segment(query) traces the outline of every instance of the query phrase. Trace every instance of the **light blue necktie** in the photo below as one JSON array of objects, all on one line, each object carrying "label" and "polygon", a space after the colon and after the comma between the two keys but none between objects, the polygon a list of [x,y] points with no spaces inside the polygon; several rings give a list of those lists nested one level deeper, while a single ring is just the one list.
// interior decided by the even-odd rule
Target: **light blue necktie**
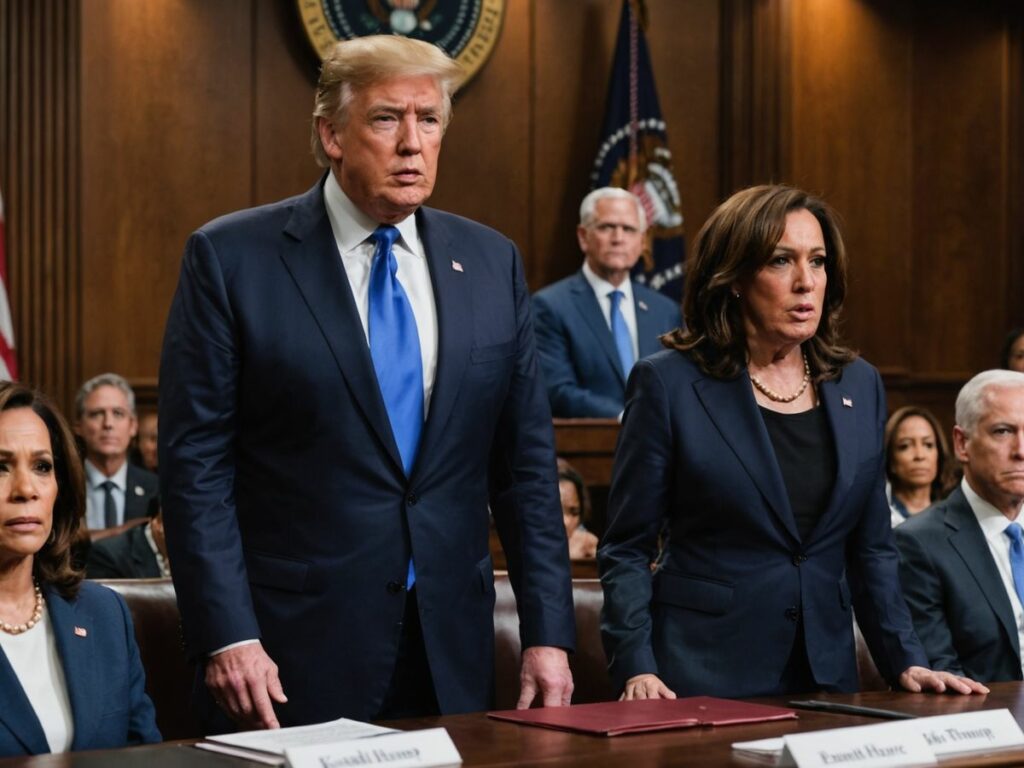
[{"label": "light blue necktie", "polygon": [[610,320],[611,328],[622,369],[624,377],[628,378],[630,372],[635,362],[633,347],[628,327],[620,310],[620,303],[624,295],[621,291],[615,290],[608,294],[611,303]]},{"label": "light blue necktie", "polygon": [[[424,408],[422,362],[417,327],[410,303],[396,275],[398,266],[392,247],[400,235],[396,227],[382,224],[372,234],[376,245],[370,274],[368,323],[370,351],[380,389],[406,476],[411,476],[423,425]],[[406,587],[411,588],[415,582],[414,566],[410,557]]]},{"label": "light blue necktie", "polygon": [[1010,549],[1010,556],[1011,570],[1016,592],[1022,604],[1024,604],[1024,541],[1022,541],[1022,529],[1018,523],[1014,522],[1008,525],[1004,531],[1005,535],[1011,540]]}]

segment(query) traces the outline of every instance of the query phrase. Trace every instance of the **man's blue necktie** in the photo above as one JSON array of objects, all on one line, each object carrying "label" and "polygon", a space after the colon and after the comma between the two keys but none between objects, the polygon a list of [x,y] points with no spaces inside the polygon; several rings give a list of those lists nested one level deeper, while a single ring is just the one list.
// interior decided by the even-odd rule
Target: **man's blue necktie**
[{"label": "man's blue necktie", "polygon": [[[368,325],[370,350],[380,389],[406,476],[410,476],[416,456],[424,419],[423,371],[417,327],[410,303],[397,277],[397,262],[392,247],[400,235],[396,227],[383,225],[376,229],[372,237],[376,244],[370,275]],[[411,588],[415,582],[414,564],[410,558],[406,587]]]},{"label": "man's blue necktie", "polygon": [[620,309],[620,303],[624,295],[621,291],[615,290],[608,294],[611,304],[610,319],[611,328],[624,376],[628,378],[630,372],[635,362],[635,358],[630,333]]},{"label": "man's blue necktie", "polygon": [[1016,592],[1022,604],[1024,604],[1024,541],[1022,541],[1022,528],[1018,523],[1014,522],[1008,525],[1004,531],[1005,535],[1011,540],[1010,549],[1010,559],[1012,575]]}]

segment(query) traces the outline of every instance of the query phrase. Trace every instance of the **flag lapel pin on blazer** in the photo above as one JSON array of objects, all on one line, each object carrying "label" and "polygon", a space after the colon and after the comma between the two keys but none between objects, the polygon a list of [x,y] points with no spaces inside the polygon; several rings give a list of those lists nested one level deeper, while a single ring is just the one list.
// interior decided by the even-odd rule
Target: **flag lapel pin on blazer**
[{"label": "flag lapel pin on blazer", "polygon": [[74,626],[74,634],[78,637],[86,638],[88,634],[88,632],[84,627]]},{"label": "flag lapel pin on blazer", "polygon": [[846,397],[842,397],[842,406],[849,408],[853,408],[853,399]]},{"label": "flag lapel pin on blazer", "polygon": [[452,259],[451,264],[453,270],[458,272],[463,273],[464,271],[463,267],[460,262]]}]

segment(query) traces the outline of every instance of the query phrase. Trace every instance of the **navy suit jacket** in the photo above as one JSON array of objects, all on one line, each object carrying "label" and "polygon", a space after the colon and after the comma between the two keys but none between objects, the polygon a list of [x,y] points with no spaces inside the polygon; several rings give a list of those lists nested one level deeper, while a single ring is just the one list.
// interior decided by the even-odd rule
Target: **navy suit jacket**
[{"label": "navy suit jacket", "polygon": [[129,462],[126,476],[125,507],[124,521],[151,516],[150,505],[158,498],[159,490],[159,483],[157,475],[143,468],[136,466]]},{"label": "navy suit jacket", "polygon": [[[536,292],[533,298],[538,351],[553,415],[557,417],[617,417],[623,410],[627,372],[623,372],[613,337],[597,297],[581,271]],[[682,322],[680,307],[666,297],[634,281],[632,285],[636,310],[639,357],[644,358],[662,349],[658,336],[680,326]]]},{"label": "navy suit jacket", "polygon": [[[68,691],[74,726],[71,751],[117,748],[135,744],[160,742],[161,738],[156,726],[154,708],[145,690],[145,678],[129,613],[123,599],[110,589],[84,581],[77,597],[70,602],[48,587],[44,592]],[[0,650],[0,756],[42,754],[50,751],[40,723],[5,655]]]},{"label": "navy suit jacket", "polygon": [[1010,600],[982,530],[962,491],[958,486],[949,497],[895,528],[895,540],[901,556],[900,573],[904,592],[919,636],[934,669],[945,670],[983,682],[1022,680],[1018,631]]},{"label": "navy suit jacket", "polygon": [[129,529],[123,533],[93,542],[89,548],[86,564],[87,577],[91,579],[113,579],[160,578],[162,574],[155,555],[145,535],[145,526],[141,525]]},{"label": "navy suit jacket", "polygon": [[[847,366],[838,379],[820,384],[819,391],[835,443],[838,468],[830,502],[807,540],[801,541],[772,445],[745,373],[727,381],[706,376],[687,355],[667,349],[634,366],[615,462],[609,501],[609,526],[598,555],[605,600],[602,629],[614,684],[620,691],[630,676],[655,672],[679,695],[755,696],[775,690],[797,637],[798,619],[803,623],[810,668],[822,689],[854,690],[858,687],[848,573],[860,576],[858,615],[872,616],[878,632],[865,633],[882,668],[899,671],[926,662],[901,593],[884,486],[882,432],[887,410],[881,381],[875,369],[859,359]],[[665,551],[656,573],[650,571],[665,523]]]},{"label": "navy suit jacket", "polygon": [[528,294],[517,249],[506,237],[477,223],[428,208],[415,213],[431,276],[438,321],[438,366],[429,411],[411,477],[404,474],[350,286],[338,254],[319,183],[305,195],[215,220],[190,237],[166,330],[160,377],[160,478],[168,544],[188,652],[194,656],[256,636],[276,662],[289,703],[276,708],[282,725],[376,716],[392,676],[403,614],[408,560],[413,555],[425,648],[442,713],[482,710],[491,705],[493,682],[493,570],[488,543],[490,506],[514,576],[524,645],[574,646],[570,572],[558,494],[550,412],[538,372]]}]

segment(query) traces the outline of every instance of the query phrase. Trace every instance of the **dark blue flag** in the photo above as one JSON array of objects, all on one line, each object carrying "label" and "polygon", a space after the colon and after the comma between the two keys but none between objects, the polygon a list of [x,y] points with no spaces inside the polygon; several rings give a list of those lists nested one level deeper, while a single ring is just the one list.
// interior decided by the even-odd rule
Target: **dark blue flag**
[{"label": "dark blue flag", "polygon": [[682,293],[682,265],[685,249],[679,189],[675,179],[666,131],[657,96],[647,43],[638,13],[642,0],[624,0],[610,80],[602,138],[591,175],[591,189],[607,186],[627,188],[642,201],[648,221],[650,250],[633,270],[633,278],[679,301]]}]

